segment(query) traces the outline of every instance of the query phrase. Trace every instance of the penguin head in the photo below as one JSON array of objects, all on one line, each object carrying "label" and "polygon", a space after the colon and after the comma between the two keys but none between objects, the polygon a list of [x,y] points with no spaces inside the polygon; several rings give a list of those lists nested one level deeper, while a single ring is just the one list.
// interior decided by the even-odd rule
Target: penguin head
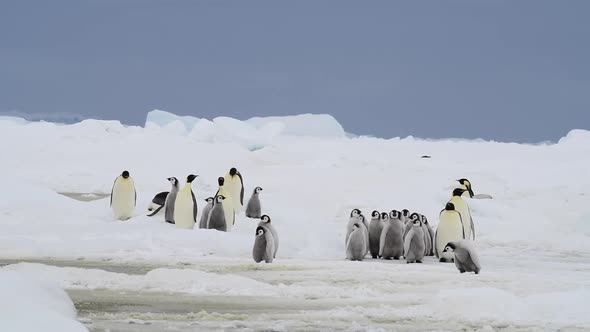
[{"label": "penguin head", "polygon": [[126,170],[122,172],[121,176],[125,179],[129,178],[130,174],[127,170]]},{"label": "penguin head", "polygon": [[458,180],[457,180],[460,184],[466,186],[466,187],[470,187],[471,185],[470,181],[467,179],[463,178]]},{"label": "penguin head", "polygon": [[212,204],[214,200],[214,199],[213,197],[209,197],[205,200],[208,204]]},{"label": "penguin head", "polygon": [[361,215],[361,211],[358,209],[353,209],[350,215],[352,217],[359,217]]},{"label": "penguin head", "polygon": [[263,188],[261,187],[256,187],[254,191],[255,194],[256,192],[256,194],[260,193],[261,190],[262,192]]},{"label": "penguin head", "polygon": [[374,210],[371,215],[373,219],[374,218],[380,218],[380,214],[379,211]]},{"label": "penguin head", "polygon": [[403,209],[402,211],[402,215],[405,217],[408,217],[410,211],[407,209]]},{"label": "penguin head", "polygon": [[198,178],[198,175],[195,175],[191,174],[187,176],[187,183],[192,183],[197,176]]},{"label": "penguin head", "polygon": [[260,219],[263,221],[261,222],[269,223],[271,222],[271,218],[267,215],[262,215]]},{"label": "penguin head", "polygon": [[382,212],[381,215],[381,219],[383,220],[387,220],[389,217],[388,213],[384,212]]},{"label": "penguin head", "polygon": [[422,225],[421,221],[418,219],[413,219],[412,222],[413,226],[416,227],[421,227]]},{"label": "penguin head", "polygon": [[361,214],[360,213],[359,218],[361,221],[362,222],[366,221],[365,220],[365,216]]},{"label": "penguin head", "polygon": [[422,219],[421,220],[423,224],[428,225],[428,218],[427,220],[426,216],[422,216]]},{"label": "penguin head", "polygon": [[444,252],[454,252],[454,251],[456,248],[456,244],[453,242],[448,242],[443,251]]},{"label": "penguin head", "polygon": [[219,177],[218,180],[218,184],[219,186],[223,186],[224,185],[224,181],[225,181],[224,177]]},{"label": "penguin head", "polygon": [[177,186],[178,184],[178,179],[174,177],[171,177],[169,178],[166,179],[174,186]]},{"label": "penguin head", "polygon": [[410,219],[410,220],[414,221],[415,220],[419,220],[420,218],[420,214],[419,214],[415,212],[411,214]]},{"label": "penguin head", "polygon": [[236,168],[231,168],[229,172],[230,176],[232,176],[232,177],[236,175],[238,173]]},{"label": "penguin head", "polygon": [[256,232],[256,236],[263,236],[265,232],[265,229],[262,227],[257,227]]},{"label": "penguin head", "polygon": [[224,201],[225,200],[225,196],[221,195],[217,195],[216,200],[217,203],[220,203]]},{"label": "penguin head", "polygon": [[445,210],[450,211],[454,211],[455,209],[455,208],[454,204],[449,202],[449,203],[446,204],[445,209]]},{"label": "penguin head", "polygon": [[462,196],[462,195],[466,190],[467,192],[467,190],[460,188],[455,188],[453,191],[452,196],[458,196],[458,197]]},{"label": "penguin head", "polygon": [[400,215],[400,212],[396,210],[392,210],[390,213],[390,218],[393,219],[399,219]]}]

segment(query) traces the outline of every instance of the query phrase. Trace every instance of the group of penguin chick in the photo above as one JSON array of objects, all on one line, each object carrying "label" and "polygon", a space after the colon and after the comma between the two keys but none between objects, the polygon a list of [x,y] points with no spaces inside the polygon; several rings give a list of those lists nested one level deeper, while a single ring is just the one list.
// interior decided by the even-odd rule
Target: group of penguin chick
[{"label": "group of penguin chick", "polygon": [[[206,199],[207,204],[203,209],[198,225],[199,229],[214,229],[225,232],[230,231],[235,222],[235,215],[240,212],[243,206],[244,190],[242,175],[236,168],[231,168],[225,176],[217,178],[219,187],[214,196]],[[153,198],[148,208],[148,216],[153,217],[163,210],[166,223],[174,224],[177,228],[188,229],[194,229],[197,222],[198,205],[192,187],[192,183],[199,175],[189,174],[185,184],[181,190],[177,178],[171,177],[167,179],[172,185],[170,192],[160,192]],[[264,261],[270,264],[276,256],[279,242],[278,234],[272,224],[270,216],[261,214],[262,210],[259,195],[263,189],[256,186],[246,206],[245,214],[248,218],[261,219],[256,229],[256,235],[253,250],[253,257],[256,262]],[[111,193],[111,205],[116,219],[123,220],[131,218],[136,204],[137,197],[133,180],[128,171],[124,171],[121,175],[116,178]]]},{"label": "group of penguin chick", "polygon": [[385,212],[373,211],[371,215],[371,220],[368,224],[360,209],[353,209],[348,222],[345,241],[346,255],[347,259],[359,261],[363,260],[370,251],[372,258],[393,259],[398,260],[403,256],[407,263],[422,263],[424,256],[436,256],[440,262],[454,262],[460,273],[469,272],[479,273],[481,269],[478,256],[468,238],[472,237],[475,241],[475,229],[468,205],[461,196],[474,197],[470,182],[466,179],[460,179],[461,188],[454,188],[451,199],[439,215],[440,220],[435,233],[425,216],[416,212],[410,214],[409,210],[405,209],[401,211],[393,210],[389,213]]}]

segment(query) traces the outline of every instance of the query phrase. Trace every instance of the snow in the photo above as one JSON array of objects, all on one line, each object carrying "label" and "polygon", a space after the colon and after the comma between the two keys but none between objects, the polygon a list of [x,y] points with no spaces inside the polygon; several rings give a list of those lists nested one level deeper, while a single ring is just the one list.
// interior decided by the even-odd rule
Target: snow
[{"label": "snow", "polygon": [[24,332],[51,331],[70,332],[88,331],[83,325],[76,320],[76,310],[71,300],[65,292],[54,284],[45,281],[32,279],[29,275],[12,271],[2,270],[0,274],[0,318],[0,331],[7,331]]},{"label": "snow", "polygon": [[[192,120],[155,113],[145,127],[125,126],[115,121],[86,120],[72,125],[17,121],[0,117],[0,148],[6,156],[0,164],[0,184],[4,190],[0,202],[0,252],[3,258],[66,259],[76,261],[143,262],[154,266],[150,272],[140,276],[82,268],[27,264],[8,265],[0,270],[2,274],[15,271],[33,278],[43,277],[68,289],[160,290],[200,295],[285,297],[295,299],[315,299],[334,304],[322,317],[331,317],[333,324],[344,315],[367,328],[373,322],[416,318],[443,321],[451,317],[482,330],[501,323],[555,328],[590,328],[590,317],[582,312],[590,303],[590,153],[590,131],[574,130],[556,144],[533,145],[463,140],[423,140],[415,138],[382,139],[366,137],[347,137],[333,118],[313,116],[240,120],[225,118]],[[367,217],[372,210],[410,209],[425,214],[434,226],[459,177],[470,179],[475,192],[493,195],[491,200],[468,199],[478,236],[475,244],[482,266],[481,275],[460,275],[453,264],[441,264],[430,258],[423,264],[383,261],[345,262],[343,237],[350,210],[360,208]],[[244,176],[246,200],[257,185],[265,188],[260,197],[265,213],[270,215],[282,241],[274,264],[254,264],[251,257],[256,223],[240,213],[231,234],[208,230],[179,230],[157,218],[145,217],[147,205],[155,194],[169,189],[168,176],[184,179],[190,173],[199,175],[193,186],[201,210],[217,188],[216,179],[235,165]],[[109,194],[114,179],[126,168],[137,183],[138,201],[135,217],[125,222],[113,220],[108,198],[84,203],[57,193]]]}]

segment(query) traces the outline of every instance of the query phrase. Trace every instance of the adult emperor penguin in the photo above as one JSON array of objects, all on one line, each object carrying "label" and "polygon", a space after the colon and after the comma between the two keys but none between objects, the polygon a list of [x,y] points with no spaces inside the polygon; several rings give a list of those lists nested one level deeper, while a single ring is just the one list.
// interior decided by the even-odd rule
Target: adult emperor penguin
[{"label": "adult emperor penguin", "polygon": [[244,198],[244,190],[243,179],[241,173],[235,168],[231,168],[224,178],[225,180],[225,185],[231,196],[232,200],[233,207],[236,213],[240,212],[244,204],[243,202]]},{"label": "adult emperor penguin", "polygon": [[354,224],[357,223],[362,222],[360,217],[362,212],[358,209],[353,209],[350,214],[350,217],[347,226],[345,241],[345,246],[347,245],[348,241],[350,235],[354,229]]},{"label": "adult emperor penguin", "polygon": [[256,236],[253,248],[253,259],[257,264],[263,260],[267,263],[272,263],[274,258],[273,252],[276,252],[274,241],[273,237],[269,230],[264,227],[259,226],[256,230]]},{"label": "adult emperor penguin", "polygon": [[466,202],[462,197],[462,196],[466,190],[461,188],[457,188],[453,190],[453,191],[451,200],[449,202],[454,204],[455,208],[461,215],[464,228],[465,232],[465,239],[473,238],[475,241],[475,230],[474,225],[468,204]]},{"label": "adult emperor penguin", "polygon": [[479,260],[479,258],[471,241],[465,240],[457,241],[449,242],[443,251],[443,253],[452,253],[454,256],[454,261],[455,265],[460,272],[461,273],[470,272],[474,272],[475,274],[479,274],[481,267]]},{"label": "adult emperor penguin", "polygon": [[273,238],[274,243],[274,247],[273,258],[275,258],[278,250],[279,244],[279,239],[278,234],[274,226],[271,222],[271,218],[267,215],[264,215],[260,218],[261,220],[258,225],[258,227],[263,227],[269,230]]},{"label": "adult emperor penguin", "polygon": [[412,222],[412,229],[408,232],[404,242],[404,253],[407,263],[422,263],[422,260],[425,255],[425,249],[424,232],[421,221],[417,218],[413,218],[411,224]]},{"label": "adult emperor penguin", "polygon": [[251,218],[260,218],[262,214],[261,211],[261,205],[259,195],[260,193],[263,189],[260,187],[256,187],[253,192],[247,204],[247,205],[245,213],[246,217]]},{"label": "adult emperor penguin", "polygon": [[369,224],[369,241],[370,253],[373,259],[378,258],[379,255],[381,234],[384,224],[381,218],[381,214],[377,211],[373,211],[371,215],[371,220]]},{"label": "adult emperor penguin", "polygon": [[174,214],[175,202],[177,195],[179,191],[179,183],[177,178],[172,177],[167,179],[171,184],[171,190],[168,195],[166,199],[165,206],[165,221],[169,223],[173,224],[175,223],[174,218]]},{"label": "adult emperor penguin", "polygon": [[207,204],[204,208],[203,207],[201,218],[199,224],[199,228],[202,229],[206,229],[207,227],[207,221],[209,216],[209,212],[210,212],[213,206],[214,199],[213,197],[209,197],[205,200]]},{"label": "adult emperor penguin", "polygon": [[465,234],[461,214],[455,210],[455,207],[453,203],[447,203],[444,210],[441,211],[439,217],[439,223],[436,230],[434,243],[435,245],[435,254],[440,262],[453,262],[453,254],[443,252],[448,242],[458,241],[465,239]]},{"label": "adult emperor penguin", "polygon": [[353,228],[347,241],[346,246],[346,255],[349,260],[356,261],[362,261],[366,254],[366,249],[367,245],[366,240],[366,234],[362,229],[361,222],[353,223]]},{"label": "adult emperor penguin", "polygon": [[232,228],[235,222],[235,211],[233,203],[233,198],[230,193],[225,186],[225,177],[219,177],[218,182],[219,188],[215,196],[222,195],[223,197],[223,208],[227,229],[227,231],[231,231]]},{"label": "adult emperor penguin", "polygon": [[188,229],[193,229],[195,224],[198,210],[196,199],[193,191],[192,190],[192,183],[197,176],[192,174],[187,177],[186,183],[182,189],[178,193],[175,201],[174,214],[174,220],[177,228]]},{"label": "adult emperor penguin", "polygon": [[148,206],[148,212],[147,216],[151,217],[156,215],[161,211],[165,204],[166,199],[169,193],[169,192],[165,191],[167,192],[161,192],[154,196],[154,197]]},{"label": "adult emperor penguin", "polygon": [[385,259],[393,259],[397,260],[403,256],[403,224],[401,220],[401,212],[394,210],[390,214],[384,213],[380,214],[384,224],[380,237],[380,244],[379,255]]},{"label": "adult emperor penguin", "polygon": [[129,172],[126,169],[121,175],[116,178],[113,184],[110,201],[110,205],[117,220],[126,220],[132,217],[135,209],[137,197],[134,182]]},{"label": "adult emperor penguin", "polygon": [[213,206],[209,213],[207,224],[207,229],[215,229],[219,231],[228,231],[228,224],[225,218],[224,206],[225,197],[222,195],[216,195]]}]

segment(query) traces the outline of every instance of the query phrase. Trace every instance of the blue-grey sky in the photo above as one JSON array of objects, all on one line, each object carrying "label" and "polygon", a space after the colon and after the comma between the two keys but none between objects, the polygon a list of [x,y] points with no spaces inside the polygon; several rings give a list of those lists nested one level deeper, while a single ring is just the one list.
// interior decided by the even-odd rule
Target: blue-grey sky
[{"label": "blue-grey sky", "polygon": [[39,113],[65,112],[106,119],[118,119],[127,124],[143,124],[146,112],[156,108],[179,114],[211,118],[223,115],[244,119],[255,116],[307,113],[328,113],[334,115],[349,132],[387,137],[398,136],[483,138],[504,141],[533,142],[558,139],[573,128],[590,129],[590,0],[551,1],[475,0],[451,1],[336,0],[260,1],[103,0],[49,1],[4,0],[0,4],[0,110]]}]

